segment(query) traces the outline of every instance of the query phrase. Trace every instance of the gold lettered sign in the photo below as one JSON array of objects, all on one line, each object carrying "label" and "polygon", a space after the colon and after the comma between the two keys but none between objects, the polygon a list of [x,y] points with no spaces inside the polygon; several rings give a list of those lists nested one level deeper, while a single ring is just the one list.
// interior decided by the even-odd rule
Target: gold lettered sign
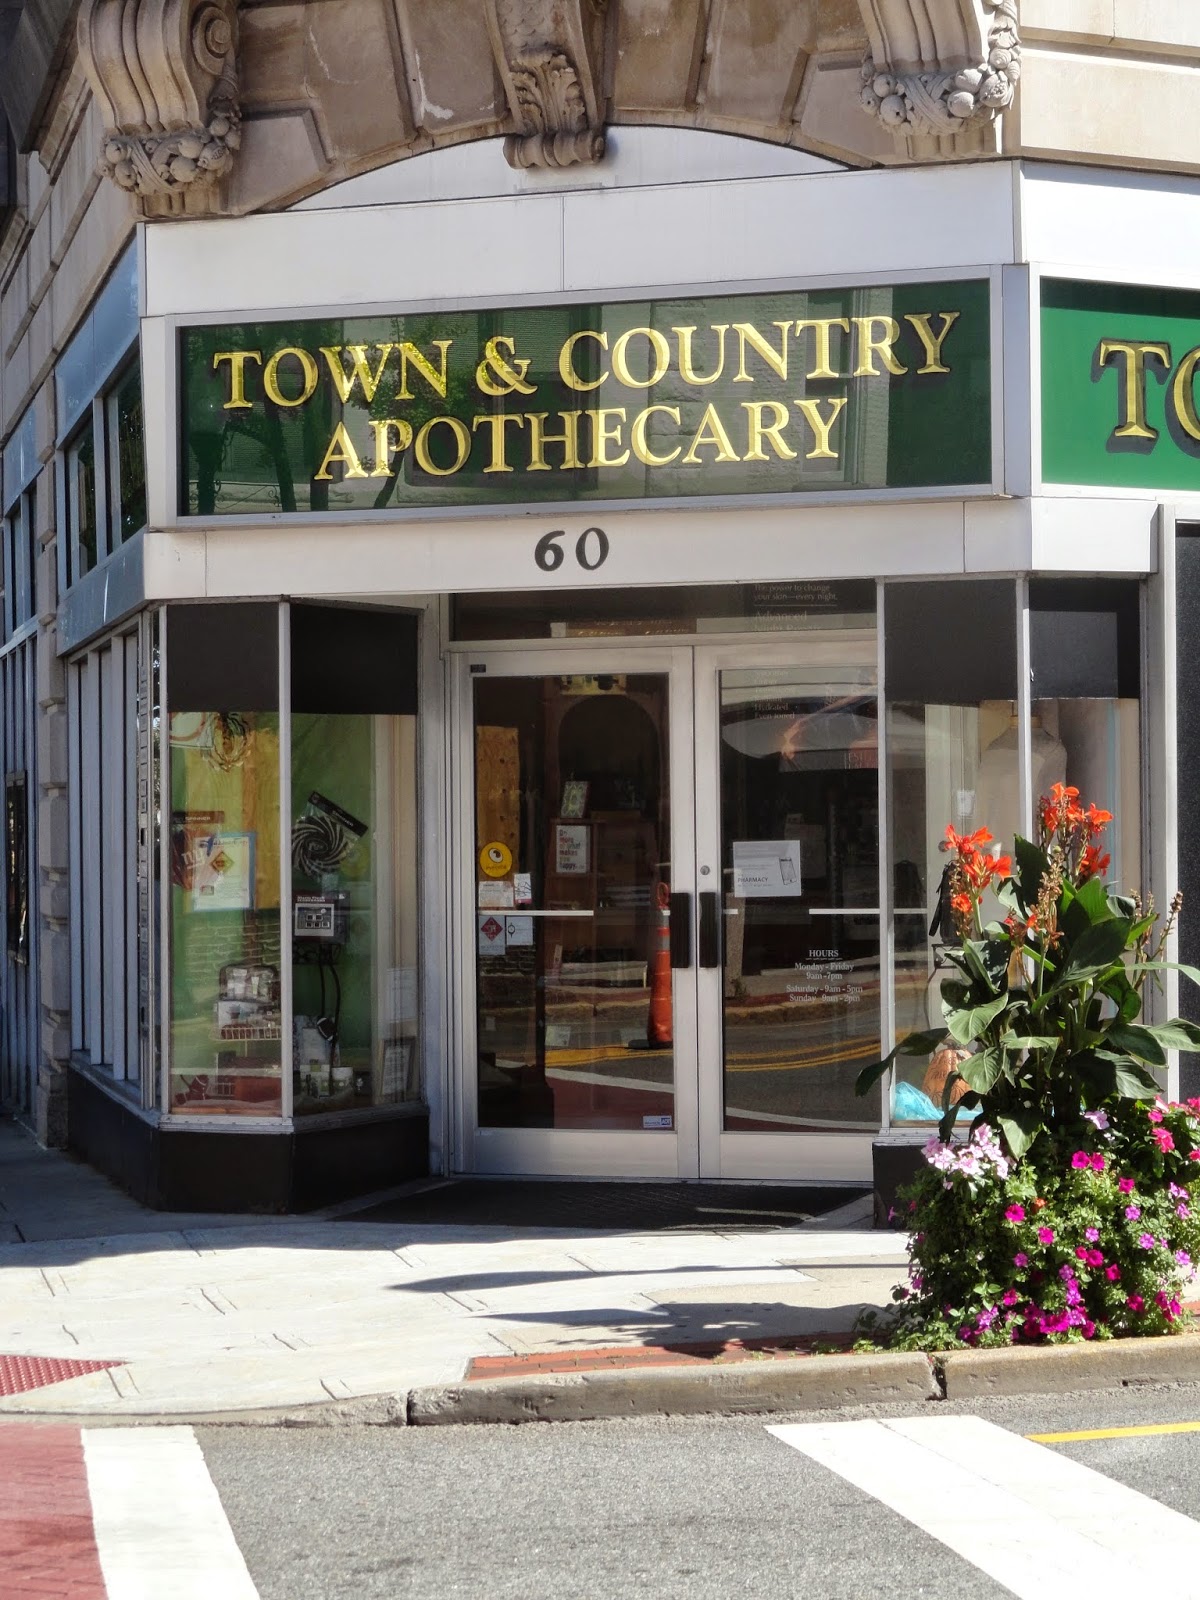
[{"label": "gold lettered sign", "polygon": [[963,281],[710,298],[197,327],[181,330],[181,511],[198,516],[364,511],[470,504],[560,503],[723,495],[986,485],[992,480],[988,283]]}]

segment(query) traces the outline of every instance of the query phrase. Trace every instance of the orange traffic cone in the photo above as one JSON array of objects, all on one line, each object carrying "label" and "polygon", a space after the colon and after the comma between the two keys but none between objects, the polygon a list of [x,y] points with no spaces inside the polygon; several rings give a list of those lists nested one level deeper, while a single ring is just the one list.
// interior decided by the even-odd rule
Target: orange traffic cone
[{"label": "orange traffic cone", "polygon": [[672,977],[670,947],[669,885],[661,880],[657,886],[657,922],[650,964],[650,1000],[647,1027],[647,1039],[651,1047],[671,1046],[673,1039],[672,999]]}]

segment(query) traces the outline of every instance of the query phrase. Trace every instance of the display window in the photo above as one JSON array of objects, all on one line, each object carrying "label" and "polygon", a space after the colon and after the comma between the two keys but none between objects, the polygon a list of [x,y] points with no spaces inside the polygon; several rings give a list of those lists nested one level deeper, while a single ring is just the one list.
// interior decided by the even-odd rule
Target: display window
[{"label": "display window", "polygon": [[[339,607],[238,604],[170,607],[167,642],[170,769],[170,946],[169,1103],[173,1114],[212,1117],[278,1116],[367,1110],[419,1097],[418,1023],[415,625],[411,616]],[[280,708],[280,637],[290,658],[287,696]]]},{"label": "display window", "polygon": [[[1018,589],[1010,579],[886,585],[885,623],[894,943],[894,1037],[938,1027],[941,1020],[940,981],[951,974],[943,950],[957,941],[945,887],[947,824],[963,835],[988,828],[994,853],[1011,855],[1023,818],[1018,697]],[[1144,881],[1141,855],[1140,586],[1134,580],[1031,580],[1028,587],[1030,705],[1029,720],[1029,798],[1031,807],[1058,782],[1077,787],[1082,798],[1115,814],[1106,842],[1112,857],[1106,874],[1128,886]],[[957,1058],[949,1044],[927,1060],[898,1057],[890,1116],[896,1124],[934,1121],[942,1115],[942,1091]],[[985,920],[1005,914],[994,898],[983,906]]]},{"label": "display window", "polygon": [[167,614],[167,692],[169,712],[170,882],[169,1106],[173,1112],[220,1117],[282,1114],[282,1049],[280,813],[280,725],[278,683],[278,607],[271,605],[174,607]]}]

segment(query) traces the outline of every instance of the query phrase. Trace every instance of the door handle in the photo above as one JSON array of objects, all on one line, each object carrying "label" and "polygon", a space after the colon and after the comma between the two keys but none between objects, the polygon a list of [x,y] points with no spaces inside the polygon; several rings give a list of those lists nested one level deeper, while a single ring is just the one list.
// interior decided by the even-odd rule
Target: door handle
[{"label": "door handle", "polygon": [[698,965],[702,968],[715,968],[721,965],[718,896],[717,891],[700,891],[699,896],[699,936]]},{"label": "door handle", "polygon": [[673,969],[690,968],[692,957],[692,936],[691,895],[686,892],[672,892],[669,898],[669,928],[670,964]]}]

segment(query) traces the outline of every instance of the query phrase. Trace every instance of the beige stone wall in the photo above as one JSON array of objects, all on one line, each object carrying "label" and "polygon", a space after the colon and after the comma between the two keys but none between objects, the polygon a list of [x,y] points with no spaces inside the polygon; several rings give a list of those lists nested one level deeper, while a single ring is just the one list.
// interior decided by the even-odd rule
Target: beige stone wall
[{"label": "beige stone wall", "polygon": [[1003,153],[1138,168],[1200,172],[1200,6],[1193,0],[1022,0],[1023,74],[1017,105],[1003,126]]},{"label": "beige stone wall", "polygon": [[68,877],[66,695],[65,668],[57,653],[57,514],[53,464],[55,433],[54,364],[133,231],[136,216],[128,197],[97,176],[95,159],[103,128],[85,80],[78,71],[67,79],[38,153],[20,158],[20,205],[0,244],[0,440],[10,431],[31,403],[34,407],[37,453],[43,464],[37,495],[35,598],[38,634],[35,658],[37,845],[33,899],[39,926],[40,1046],[33,1113],[39,1138],[53,1146],[66,1143],[66,1069],[70,1048],[70,958]]}]

